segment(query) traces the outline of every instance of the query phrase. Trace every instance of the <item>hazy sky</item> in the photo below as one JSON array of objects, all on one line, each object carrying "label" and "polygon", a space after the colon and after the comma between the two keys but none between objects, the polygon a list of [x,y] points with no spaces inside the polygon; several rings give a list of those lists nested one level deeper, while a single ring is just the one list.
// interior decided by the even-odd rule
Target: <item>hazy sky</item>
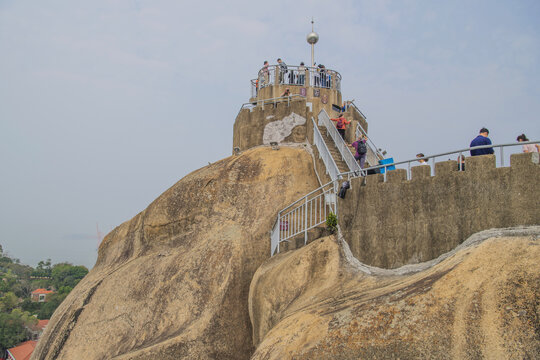
[{"label": "hazy sky", "polygon": [[266,59],[273,64],[278,56],[291,66],[310,59],[310,47],[305,41],[313,15],[320,40],[315,49],[316,61],[341,72],[343,98],[354,99],[368,118],[370,137],[397,160],[405,160],[420,152],[434,154],[467,146],[483,125],[490,129],[493,143],[513,142],[523,131],[530,139],[540,140],[540,1],[294,1],[102,1],[48,1],[0,0],[0,244],[13,256],[33,265],[45,258],[93,266],[97,255],[96,222],[104,233],[142,211],[156,197],[188,173],[231,154],[233,122],[241,105],[249,100],[250,82]]}]

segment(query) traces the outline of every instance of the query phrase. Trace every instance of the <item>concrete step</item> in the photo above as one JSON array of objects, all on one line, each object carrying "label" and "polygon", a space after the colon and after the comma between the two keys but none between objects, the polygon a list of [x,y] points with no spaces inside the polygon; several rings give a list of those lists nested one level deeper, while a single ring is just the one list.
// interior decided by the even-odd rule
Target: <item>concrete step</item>
[{"label": "concrete step", "polygon": [[321,133],[324,141],[340,172],[345,172],[349,171],[349,169],[347,165],[342,159],[341,155],[339,151],[336,147],[332,139],[327,133],[326,128],[324,127],[319,126],[319,130]]}]

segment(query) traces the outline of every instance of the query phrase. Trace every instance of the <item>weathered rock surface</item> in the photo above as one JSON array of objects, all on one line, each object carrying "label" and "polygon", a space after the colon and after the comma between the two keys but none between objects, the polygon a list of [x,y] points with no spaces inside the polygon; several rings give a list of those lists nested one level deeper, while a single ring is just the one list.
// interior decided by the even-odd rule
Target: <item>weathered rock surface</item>
[{"label": "weathered rock surface", "polygon": [[110,233],[100,247],[97,264],[78,285],[56,311],[34,353],[32,359],[239,359],[248,359],[253,351],[252,331],[247,308],[249,285],[255,271],[270,254],[269,233],[278,210],[318,186],[311,156],[303,149],[282,147],[278,152],[265,147],[250,150],[238,156],[230,157],[191,173],[164,193],[145,210]]},{"label": "weathered rock surface", "polygon": [[453,251],[429,262],[387,270],[362,265],[352,256],[346,243],[332,236],[318,240],[298,250],[273,257],[258,269],[251,284],[249,308],[253,326],[253,339],[257,348],[251,359],[530,359],[539,359],[540,349],[540,226],[524,228],[490,230],[475,234]]}]

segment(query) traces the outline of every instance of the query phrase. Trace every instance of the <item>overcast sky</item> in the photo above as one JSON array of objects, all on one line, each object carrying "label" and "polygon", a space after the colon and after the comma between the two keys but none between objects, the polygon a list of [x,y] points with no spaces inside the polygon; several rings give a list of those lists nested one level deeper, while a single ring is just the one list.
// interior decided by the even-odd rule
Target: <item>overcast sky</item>
[{"label": "overcast sky", "polygon": [[421,151],[428,155],[466,147],[482,126],[488,126],[493,143],[513,142],[522,131],[533,140],[540,140],[540,1],[298,1],[139,1],[133,0],[53,1],[0,0],[0,244],[14,257],[34,266],[39,260],[67,261],[92,267],[97,255],[96,222],[104,234],[141,211],[156,197],[188,173],[231,154],[233,122],[241,105],[249,100],[250,82],[266,59],[274,64],[279,56],[289,65],[310,61],[310,48],[306,41],[312,15],[320,38],[315,50],[316,62],[341,72],[343,99],[354,99],[368,118],[370,137],[396,160],[406,160]]}]

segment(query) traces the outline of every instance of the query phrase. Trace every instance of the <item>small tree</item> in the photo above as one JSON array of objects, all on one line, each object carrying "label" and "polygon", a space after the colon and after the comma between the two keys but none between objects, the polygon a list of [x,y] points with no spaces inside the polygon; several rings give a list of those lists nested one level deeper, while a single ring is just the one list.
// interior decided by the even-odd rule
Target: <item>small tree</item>
[{"label": "small tree", "polygon": [[327,215],[326,222],[326,227],[333,235],[337,229],[337,216],[332,212],[331,212]]}]

